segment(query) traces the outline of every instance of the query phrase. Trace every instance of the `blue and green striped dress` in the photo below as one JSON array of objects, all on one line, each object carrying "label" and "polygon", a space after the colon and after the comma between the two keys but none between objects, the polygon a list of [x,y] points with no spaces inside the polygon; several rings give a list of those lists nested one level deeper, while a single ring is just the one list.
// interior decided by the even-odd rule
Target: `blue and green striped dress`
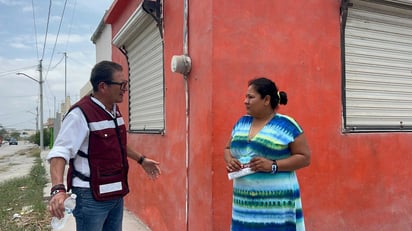
[{"label": "blue and green striped dress", "polygon": [[[274,174],[263,172],[259,172],[235,179],[233,183],[233,195],[232,218],[231,231],[290,231],[295,230],[300,231],[305,230],[304,220],[302,210],[299,185],[295,171],[285,171]],[[248,115],[242,117],[235,125],[232,132],[231,151],[232,155],[243,163],[247,163],[254,157],[258,156],[274,160],[284,159],[291,155],[288,145],[290,143],[303,132],[294,119],[284,115],[276,114],[249,142],[248,137],[249,132],[253,118]]]}]

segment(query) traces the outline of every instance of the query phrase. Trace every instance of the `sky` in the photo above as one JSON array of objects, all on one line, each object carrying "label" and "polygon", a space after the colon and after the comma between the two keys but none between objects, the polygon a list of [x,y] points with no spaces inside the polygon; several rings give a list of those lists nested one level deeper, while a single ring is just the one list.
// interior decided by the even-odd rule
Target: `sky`
[{"label": "sky", "polygon": [[[36,118],[39,113],[40,91],[40,74],[38,67],[41,59],[43,68],[43,121],[55,117],[55,112],[60,112],[61,105],[64,101],[65,93],[70,97],[72,104],[80,99],[80,89],[88,82],[91,69],[96,61],[95,46],[91,39],[104,15],[105,11],[109,9],[114,0],[0,0],[0,125],[7,129],[36,129]],[[23,73],[34,79],[22,75],[17,75],[18,72]]]}]

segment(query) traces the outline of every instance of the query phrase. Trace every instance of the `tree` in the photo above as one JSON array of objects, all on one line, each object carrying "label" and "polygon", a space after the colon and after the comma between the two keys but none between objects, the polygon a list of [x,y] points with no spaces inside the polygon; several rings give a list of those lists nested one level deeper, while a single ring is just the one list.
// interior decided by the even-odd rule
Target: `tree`
[{"label": "tree", "polygon": [[4,138],[5,136],[6,138],[7,132],[1,124],[0,126],[0,136]]},{"label": "tree", "polygon": [[17,139],[18,141],[20,137],[20,132],[15,132],[17,131],[13,132],[10,134],[10,137],[13,137]]},{"label": "tree", "polygon": [[[50,134],[49,129],[45,128],[43,129],[44,141],[44,147],[45,147],[49,146],[50,142]],[[29,141],[36,144],[40,146],[40,132],[36,132],[36,134],[29,137]]]}]

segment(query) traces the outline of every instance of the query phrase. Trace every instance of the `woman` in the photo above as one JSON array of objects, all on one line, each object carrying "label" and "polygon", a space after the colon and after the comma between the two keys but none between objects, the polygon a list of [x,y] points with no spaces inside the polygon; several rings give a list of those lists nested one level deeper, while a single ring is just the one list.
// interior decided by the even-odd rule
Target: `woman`
[{"label": "woman", "polygon": [[285,92],[279,92],[274,82],[266,78],[257,78],[249,82],[245,101],[244,101],[248,115],[241,117],[234,126],[231,137],[224,152],[224,157],[228,172],[238,171],[245,167],[250,167],[254,173],[233,179],[233,202],[231,231],[243,230],[305,230],[300,194],[300,190],[295,170],[308,166],[310,162],[310,151],[301,128],[294,119],[276,112],[278,105],[287,103],[287,96]]}]

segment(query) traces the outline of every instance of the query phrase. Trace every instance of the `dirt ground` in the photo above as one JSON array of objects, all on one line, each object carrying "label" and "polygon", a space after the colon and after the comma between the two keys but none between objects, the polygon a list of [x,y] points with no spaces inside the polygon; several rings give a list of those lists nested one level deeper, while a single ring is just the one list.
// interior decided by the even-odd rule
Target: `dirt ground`
[{"label": "dirt ground", "polygon": [[[35,158],[27,154],[30,149],[39,147],[36,145],[27,143],[19,142],[19,145],[13,145],[3,144],[0,148],[0,183],[13,178],[25,176],[29,174],[31,169],[34,164]],[[123,230],[150,231],[150,229],[129,211],[126,208],[124,212],[123,226]],[[71,216],[65,226],[61,231],[70,231],[75,230],[75,225],[74,218]],[[41,151],[41,158],[48,174],[49,167],[48,163],[45,159],[49,150]],[[44,190],[45,197],[48,197],[49,195],[51,185],[48,183]]]},{"label": "dirt ground", "polygon": [[0,148],[0,182],[2,182],[13,178],[20,177],[28,175],[34,163],[35,157],[28,155],[28,150],[38,147],[36,146],[38,145],[20,142],[18,145],[13,145],[3,144]]}]

